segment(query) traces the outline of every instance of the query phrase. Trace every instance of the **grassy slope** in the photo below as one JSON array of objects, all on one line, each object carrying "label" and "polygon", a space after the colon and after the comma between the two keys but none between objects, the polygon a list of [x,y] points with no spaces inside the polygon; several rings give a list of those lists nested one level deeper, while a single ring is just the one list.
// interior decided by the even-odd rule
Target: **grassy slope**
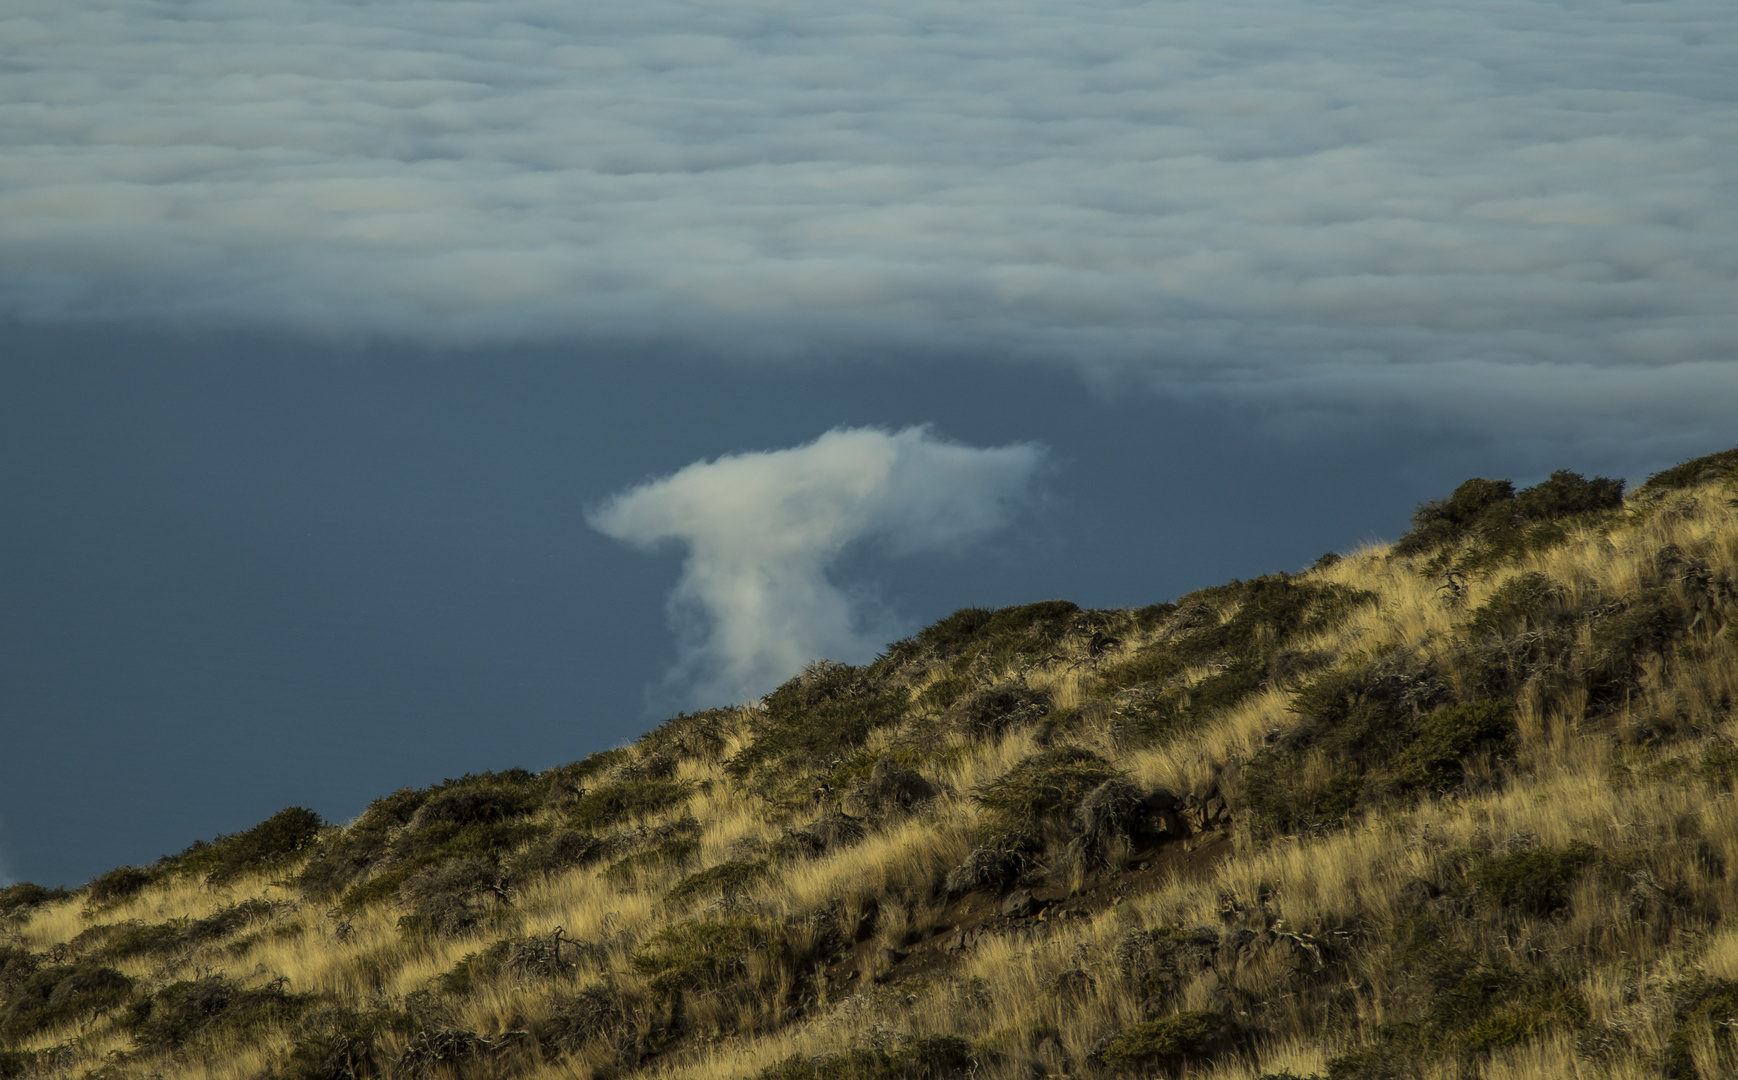
[{"label": "grassy slope", "polygon": [[[1670,474],[1615,509],[1469,489],[1423,512],[1411,542],[1356,553],[1303,575],[1237,582],[1149,609],[1083,612],[1063,603],[954,615],[863,670],[818,665],[756,707],[678,717],[629,747],[543,774],[497,773],[386,797],[344,830],[293,814],[142,870],[118,871],[69,896],[0,892],[0,1076],[621,1076],[815,1078],[1160,1074],[1225,1077],[1712,1077],[1738,1074],[1738,821],[1732,797],[1738,774],[1738,524],[1731,453]],[[1004,908],[1014,889],[1032,892],[1031,910]]]}]

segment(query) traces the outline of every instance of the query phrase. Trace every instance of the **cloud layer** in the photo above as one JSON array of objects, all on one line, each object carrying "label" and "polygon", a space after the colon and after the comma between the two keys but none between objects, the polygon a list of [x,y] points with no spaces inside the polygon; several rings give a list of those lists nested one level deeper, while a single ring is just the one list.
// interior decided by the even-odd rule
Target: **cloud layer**
[{"label": "cloud layer", "polygon": [[137,317],[223,321],[451,341],[526,338],[660,342],[715,352],[801,356],[867,347],[922,347],[1156,370],[1169,380],[1259,381],[1280,372],[1366,373],[1429,362],[1643,370],[1732,361],[1738,337],[1738,82],[1738,8],[1721,0],[1438,0],[1194,0],[1057,4],[1034,0],[613,3],[284,0],[17,0],[0,31],[0,314],[37,319]]},{"label": "cloud layer", "polygon": [[767,692],[813,659],[864,661],[896,632],[828,578],[829,567],[852,545],[875,543],[895,555],[955,547],[1000,527],[1028,490],[1044,453],[1032,444],[978,449],[941,440],[919,427],[894,432],[840,428],[792,449],[734,455],[691,464],[673,475],[622,492],[588,516],[593,526],[612,538],[645,548],[678,541],[688,548],[680,581],[671,598],[671,614],[685,640],[684,656],[671,681],[703,706],[745,700]]}]

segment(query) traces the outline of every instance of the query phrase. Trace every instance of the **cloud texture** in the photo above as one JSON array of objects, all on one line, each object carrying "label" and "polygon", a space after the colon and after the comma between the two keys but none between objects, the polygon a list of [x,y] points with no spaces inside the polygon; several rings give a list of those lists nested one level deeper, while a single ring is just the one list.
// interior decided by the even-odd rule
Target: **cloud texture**
[{"label": "cloud texture", "polygon": [[525,338],[655,341],[752,356],[904,344],[1157,369],[1176,379],[1246,380],[1321,365],[1358,371],[1432,362],[1643,368],[1731,361],[1737,337],[1738,8],[1722,0],[1437,0],[1193,0],[1057,4],[1035,0],[828,2],[313,0],[15,0],[0,28],[0,314],[35,319],[137,317],[206,320],[454,341]]},{"label": "cloud texture", "polygon": [[670,476],[622,492],[588,516],[593,526],[610,537],[647,549],[672,540],[688,547],[681,579],[671,598],[671,614],[685,640],[684,657],[672,680],[701,705],[744,700],[765,693],[813,659],[864,661],[896,632],[829,580],[828,569],[851,545],[873,542],[895,555],[954,547],[1000,527],[1027,492],[1044,452],[1032,444],[976,448],[940,440],[921,427],[892,432],[841,428],[799,448],[728,456],[692,464]]}]

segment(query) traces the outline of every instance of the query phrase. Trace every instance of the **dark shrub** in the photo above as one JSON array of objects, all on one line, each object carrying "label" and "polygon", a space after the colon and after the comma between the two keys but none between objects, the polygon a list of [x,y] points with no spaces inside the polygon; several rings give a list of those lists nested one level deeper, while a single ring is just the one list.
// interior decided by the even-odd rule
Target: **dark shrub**
[{"label": "dark shrub", "polygon": [[1396,554],[1405,555],[1425,553],[1461,538],[1493,510],[1505,507],[1515,496],[1512,481],[1474,478],[1464,482],[1446,499],[1435,500],[1419,505],[1412,517],[1412,529],[1397,542],[1394,549]]},{"label": "dark shrub", "polygon": [[569,821],[583,829],[604,828],[679,807],[693,795],[693,786],[686,782],[667,779],[645,779],[601,786],[588,790],[569,811]]},{"label": "dark shrub", "polygon": [[592,864],[604,856],[609,846],[598,837],[590,833],[567,829],[561,829],[533,841],[525,850],[514,856],[507,863],[509,876],[516,885],[523,886],[533,881],[571,869]]},{"label": "dark shrub", "polygon": [[1622,507],[1625,484],[1622,480],[1603,477],[1586,478],[1574,472],[1560,470],[1552,473],[1548,479],[1519,493],[1514,500],[1515,511],[1521,518],[1531,521],[1540,521],[1612,510]]},{"label": "dark shrub", "polygon": [[785,836],[773,844],[772,855],[781,859],[814,857],[860,842],[866,834],[864,827],[858,820],[839,814],[828,814],[798,829],[787,829]]},{"label": "dark shrub", "polygon": [[1693,459],[1674,467],[1652,475],[1638,490],[1638,494],[1661,494],[1667,491],[1687,488],[1738,474],[1738,448]]},{"label": "dark shrub", "polygon": [[1697,1071],[1691,1049],[1700,1042],[1712,1042],[1727,1055],[1738,1059],[1738,1043],[1731,1020],[1738,1016],[1738,982],[1727,980],[1697,980],[1680,989],[1674,1012],[1674,1026],[1662,1055],[1665,1075],[1672,1080],[1716,1080]]},{"label": "dark shrub", "polygon": [[764,860],[726,862],[686,876],[668,891],[665,898],[668,903],[678,905],[725,896],[742,895],[769,872],[770,864]]},{"label": "dark shrub", "polygon": [[1583,872],[1597,860],[1597,849],[1580,841],[1574,841],[1562,848],[1542,847],[1488,856],[1477,861],[1467,871],[1466,883],[1470,891],[1481,900],[1532,915],[1550,915],[1568,906],[1571,889]]},{"label": "dark shrub", "polygon": [[350,827],[321,841],[297,880],[298,889],[311,898],[325,900],[343,892],[343,904],[350,910],[389,898],[414,873],[439,863],[465,857],[495,858],[549,831],[522,819],[540,806],[551,783],[518,768],[498,773],[468,775],[422,791],[403,789],[373,803]]},{"label": "dark shrub", "polygon": [[879,680],[871,679],[866,669],[824,662],[811,665],[805,672],[774,690],[765,700],[765,708],[751,719],[752,743],[726,763],[726,773],[741,781],[762,767],[777,762],[796,770],[824,767],[862,745],[872,731],[903,719],[906,711],[905,695],[891,691]]},{"label": "dark shrub", "polygon": [[969,1042],[956,1036],[930,1036],[915,1039],[894,1051],[859,1049],[816,1057],[792,1056],[765,1068],[756,1076],[756,1080],[946,1080],[974,1075],[984,1063],[986,1056],[974,1049]]},{"label": "dark shrub", "polygon": [[507,890],[504,874],[498,864],[485,857],[466,857],[438,864],[421,871],[404,882],[398,893],[399,901],[410,910],[397,922],[401,932],[411,935],[453,936],[474,928],[482,921],[488,911],[506,900]]},{"label": "dark shrub", "polygon": [[313,1004],[313,997],[287,994],[279,983],[246,990],[220,976],[173,983],[135,1005],[130,1021],[134,1040],[140,1047],[179,1047],[218,1024],[230,1032],[247,1031],[270,1024],[277,1025],[293,1019]]},{"label": "dark shrub", "polygon": [[82,889],[91,904],[102,904],[126,899],[138,894],[154,879],[150,871],[140,867],[124,866],[108,872],[92,880]]},{"label": "dark shrub", "polygon": [[327,824],[314,812],[302,807],[290,807],[248,830],[229,836],[220,836],[210,842],[198,842],[167,862],[176,872],[205,876],[215,884],[227,881],[245,873],[269,870],[294,859],[310,847]]},{"label": "dark shrub", "polygon": [[1072,821],[1074,832],[1067,849],[1071,862],[1089,872],[1101,869],[1116,844],[1156,831],[1153,813],[1140,789],[1124,779],[1112,779],[1104,782],[1087,793],[1075,808]]},{"label": "dark shrub", "polygon": [[0,945],[0,1000],[7,1000],[14,988],[24,983],[40,968],[42,958],[24,949],[10,945]]},{"label": "dark shrub", "polygon": [[732,983],[746,971],[748,954],[752,951],[777,948],[778,940],[769,925],[749,916],[728,919],[692,921],[669,926],[653,936],[632,958],[633,968],[649,978],[650,987],[657,993],[667,995],[678,990],[716,988]]},{"label": "dark shrub", "polygon": [[287,1056],[271,1073],[272,1080],[365,1080],[382,1075],[383,1065],[376,1047],[377,1038],[392,1025],[393,1018],[362,1013],[340,1007],[312,1010],[303,1020],[303,1031]]},{"label": "dark shrub", "polygon": [[66,899],[73,894],[62,888],[49,888],[29,882],[21,882],[0,889],[0,919],[23,914],[41,905]]},{"label": "dark shrub", "polygon": [[709,761],[717,758],[725,747],[727,731],[735,725],[737,717],[736,709],[712,709],[693,714],[681,713],[641,736],[637,744],[646,755]]},{"label": "dark shrub", "polygon": [[465,825],[500,823],[527,815],[537,808],[539,801],[533,792],[523,787],[481,786],[460,788],[435,794],[419,808],[410,823],[413,828],[426,828],[434,824]]},{"label": "dark shrub", "polygon": [[1392,773],[1399,789],[1442,792],[1458,786],[1465,777],[1464,760],[1479,749],[1501,753],[1513,750],[1516,730],[1513,707],[1506,702],[1481,701],[1441,709],[1426,715],[1419,721],[1417,735],[1394,761]]},{"label": "dark shrub", "polygon": [[1008,821],[1038,821],[1062,818],[1071,813],[1088,792],[1108,780],[1121,778],[1122,774],[1098,755],[1079,747],[1065,746],[1045,750],[1026,758],[1003,775],[980,786],[972,797]]},{"label": "dark shrub", "polygon": [[1196,1011],[1178,1013],[1127,1028],[1113,1036],[1099,1055],[1109,1065],[1141,1069],[1154,1068],[1175,1072],[1187,1066],[1208,1061],[1235,1049],[1238,1032],[1235,1024],[1218,1011]]},{"label": "dark shrub", "polygon": [[1560,542],[1567,534],[1551,523],[1616,510],[1622,506],[1623,481],[1602,477],[1587,478],[1569,471],[1556,471],[1546,481],[1515,494],[1511,481],[1474,478],[1463,483],[1448,499],[1422,504],[1412,517],[1413,528],[1396,543],[1394,551],[1401,555],[1425,554],[1469,541],[1476,547],[1459,562],[1463,568],[1485,565]]},{"label": "dark shrub", "polygon": [[689,862],[699,851],[700,843],[697,835],[678,835],[658,843],[647,849],[628,856],[610,865],[605,871],[605,876],[615,882],[626,883],[638,872],[664,866],[681,866]]},{"label": "dark shrub", "polygon": [[1037,691],[1021,686],[1002,686],[967,696],[956,702],[949,710],[947,720],[957,730],[975,738],[992,738],[1000,736],[1005,730],[1038,722],[1050,711],[1050,697],[1047,692]]},{"label": "dark shrub", "polygon": [[[1329,671],[1297,692],[1292,701],[1301,722],[1274,745],[1261,750],[1244,765],[1238,778],[1239,794],[1258,832],[1287,833],[1337,826],[1358,808],[1416,786],[1411,780],[1435,779],[1446,784],[1450,767],[1444,758],[1467,721],[1465,716],[1426,717],[1446,695],[1430,668],[1415,666],[1405,657],[1395,653]],[[1429,740],[1409,759],[1403,755],[1426,730]],[[1429,762],[1442,772],[1426,777]],[[1476,715],[1481,724],[1491,719],[1482,712]]]},{"label": "dark shrub", "polygon": [[938,789],[915,770],[898,762],[893,755],[884,754],[877,759],[867,780],[858,794],[864,804],[863,809],[870,813],[887,814],[909,811],[939,794]]},{"label": "dark shrub", "polygon": [[117,971],[92,963],[38,968],[10,995],[5,1010],[0,1012],[0,1044],[20,1041],[37,1033],[119,1004],[127,998],[132,986],[131,980]]},{"label": "dark shrub", "polygon": [[1566,609],[1566,593],[1557,583],[1543,573],[1527,572],[1508,579],[1493,592],[1487,601],[1471,613],[1465,625],[1467,632],[1476,637],[1493,636],[1506,637],[1532,630],[1546,629],[1564,622],[1570,616]]}]

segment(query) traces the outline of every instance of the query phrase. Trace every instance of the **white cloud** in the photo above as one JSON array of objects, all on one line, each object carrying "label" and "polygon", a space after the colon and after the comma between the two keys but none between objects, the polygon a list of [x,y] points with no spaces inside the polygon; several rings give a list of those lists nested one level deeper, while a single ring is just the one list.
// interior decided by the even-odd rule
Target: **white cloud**
[{"label": "white cloud", "polygon": [[623,491],[588,516],[593,526],[610,537],[644,548],[677,541],[688,548],[681,579],[671,597],[671,612],[685,640],[684,656],[672,682],[688,690],[695,704],[715,705],[762,695],[814,658],[864,662],[896,632],[830,580],[828,570],[851,545],[877,543],[895,555],[956,547],[1002,526],[1030,486],[1044,452],[1033,444],[980,449],[941,440],[922,428],[887,431],[838,428],[798,448],[733,455],[691,464],[670,476]]},{"label": "white cloud", "polygon": [[1562,372],[1581,367],[1643,372],[1682,406],[1700,398],[1694,365],[1733,365],[1738,336],[1738,209],[1729,179],[1738,163],[1738,8],[1722,0],[1437,0],[1193,0],[1056,4],[1034,0],[833,2],[662,0],[610,3],[294,0],[15,0],[0,33],[0,314],[36,319],[149,318],[222,321],[450,341],[532,338],[661,341],[723,354],[808,356],[876,347],[958,350],[1152,371],[1169,380],[1342,379],[1442,363]]}]

